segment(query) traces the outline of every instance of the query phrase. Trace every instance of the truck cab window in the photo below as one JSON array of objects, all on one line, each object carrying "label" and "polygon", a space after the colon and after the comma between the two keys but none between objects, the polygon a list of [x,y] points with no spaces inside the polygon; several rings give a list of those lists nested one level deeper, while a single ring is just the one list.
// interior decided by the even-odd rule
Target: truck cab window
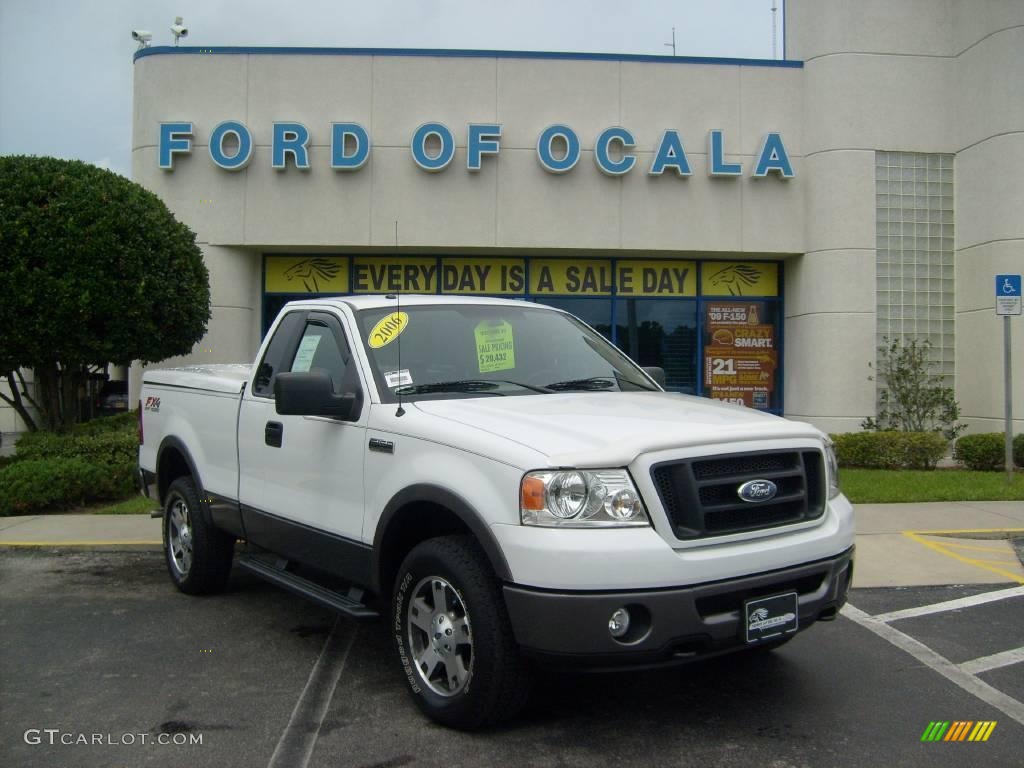
[{"label": "truck cab window", "polygon": [[347,348],[343,351],[339,345],[339,340],[328,326],[323,322],[311,320],[307,324],[295,352],[289,370],[293,372],[306,372],[314,370],[325,370],[331,377],[334,390],[339,393],[344,378],[348,359]]},{"label": "truck cab window", "polygon": [[305,312],[291,312],[284,316],[278,325],[261,361],[253,385],[253,395],[273,398],[274,377],[291,361],[283,359],[288,356],[298,331],[306,314]]}]

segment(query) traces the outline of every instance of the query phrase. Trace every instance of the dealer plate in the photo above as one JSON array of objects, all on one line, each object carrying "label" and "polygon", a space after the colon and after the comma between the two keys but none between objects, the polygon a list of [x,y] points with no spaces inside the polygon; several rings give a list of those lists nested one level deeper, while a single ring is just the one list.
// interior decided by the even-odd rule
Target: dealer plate
[{"label": "dealer plate", "polygon": [[745,637],[747,643],[755,643],[793,633],[798,630],[798,599],[796,591],[783,594],[746,601],[744,605]]}]

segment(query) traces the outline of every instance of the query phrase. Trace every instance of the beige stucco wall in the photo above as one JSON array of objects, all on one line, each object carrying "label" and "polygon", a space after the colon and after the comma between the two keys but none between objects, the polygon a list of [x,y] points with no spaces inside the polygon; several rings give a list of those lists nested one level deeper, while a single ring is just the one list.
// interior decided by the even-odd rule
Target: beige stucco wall
[{"label": "beige stucco wall", "polygon": [[[396,219],[402,253],[426,248],[474,253],[604,253],[620,255],[768,256],[785,259],[785,403],[788,414],[832,431],[854,430],[874,409],[875,385],[867,378],[876,347],[874,151],[955,152],[957,393],[971,428],[994,428],[1001,411],[1000,338],[992,307],[992,273],[1024,268],[1024,4],[1014,0],[787,0],[787,57],[805,61],[803,69],[727,65],[543,59],[287,55],[153,55],[136,61],[133,174],[197,232],[213,276],[214,316],[209,333],[186,361],[249,360],[259,341],[260,254],[270,251],[394,252]],[[207,155],[209,131],[224,119],[241,119],[254,134],[256,150],[248,169],[233,174],[215,167]],[[430,119],[448,124],[457,139],[456,159],[443,173],[427,174],[413,165],[408,146],[415,127]],[[547,174],[536,161],[535,142],[542,128],[557,121],[575,128],[584,150],[576,169],[562,176]],[[268,145],[273,120],[301,121],[311,130],[311,170],[271,170]],[[369,130],[374,147],[367,167],[341,174],[329,169],[330,122],[357,121]],[[623,178],[609,178],[595,168],[592,145],[600,129],[624,125],[636,135],[637,167]],[[195,122],[193,153],[168,173],[156,167],[157,124],[171,119]],[[693,169],[690,179],[645,174],[663,129],[679,129]],[[798,176],[790,181],[748,175],[765,132],[781,131]],[[492,121],[503,124],[501,154],[484,160],[479,174],[465,171],[466,123]],[[745,163],[739,179],[708,178],[707,131],[724,129],[729,157]],[[1024,420],[1024,323],[1017,320],[1015,346],[1018,420]]]},{"label": "beige stucco wall", "polygon": [[[399,222],[399,249],[409,253],[421,248],[493,253],[508,249],[537,254],[580,251],[626,255],[785,256],[803,252],[804,166],[802,155],[802,71],[794,68],[601,61],[428,57],[283,55],[154,55],[135,63],[134,179],[158,194],[196,232],[211,271],[214,315],[207,335],[186,358],[161,363],[251,360],[259,340],[260,254],[273,250],[395,251],[395,221]],[[218,169],[207,156],[211,128],[224,119],[241,119],[253,134],[256,148],[247,169],[233,173]],[[456,156],[445,172],[425,173],[412,162],[408,145],[416,126],[433,119],[447,124],[456,136]],[[330,122],[355,121],[367,128],[374,144],[369,164],[359,171],[340,173],[329,168]],[[571,126],[580,138],[582,155],[575,169],[561,176],[544,172],[536,157],[536,139],[545,126],[557,122]],[[302,121],[311,131],[310,170],[272,170],[269,144],[274,120]],[[621,179],[603,175],[594,162],[593,143],[601,130],[619,124],[635,134],[637,167]],[[679,129],[693,173],[688,179],[645,174],[664,129]],[[765,132],[781,132],[797,175],[791,180],[750,178]],[[176,157],[173,173],[157,167],[158,123],[176,119],[195,123],[192,155]],[[500,156],[485,158],[481,172],[466,171],[466,124],[492,121],[503,124]],[[727,159],[744,163],[744,176],[732,179],[708,178],[707,136],[710,129],[725,130]]]},{"label": "beige stucco wall", "polygon": [[[874,150],[955,153],[956,391],[965,420],[973,431],[1002,429],[1002,322],[994,316],[994,273],[1024,271],[1024,77],[1024,4],[1015,0],[869,0],[787,0],[787,56],[804,60],[804,144],[807,256],[787,267],[787,315],[792,326],[807,325],[824,337],[826,327],[835,326],[831,352],[824,353],[836,375],[862,380],[875,346],[873,154]],[[787,329],[787,407],[799,402],[812,412],[815,402],[796,372],[810,369],[804,358],[820,360],[820,347],[796,344]],[[847,387],[848,397],[827,421],[811,413],[817,423],[854,426],[847,412],[873,410],[873,385]],[[1024,321],[1014,321],[1015,432],[1024,428]],[[807,302],[796,287],[806,281],[823,293],[815,302]],[[829,184],[842,180],[845,188],[829,196]],[[836,323],[835,313],[848,312],[846,322]],[[829,280],[828,263],[834,261],[837,272]],[[831,295],[836,305],[821,309]],[[819,264],[819,276],[806,263]]]}]

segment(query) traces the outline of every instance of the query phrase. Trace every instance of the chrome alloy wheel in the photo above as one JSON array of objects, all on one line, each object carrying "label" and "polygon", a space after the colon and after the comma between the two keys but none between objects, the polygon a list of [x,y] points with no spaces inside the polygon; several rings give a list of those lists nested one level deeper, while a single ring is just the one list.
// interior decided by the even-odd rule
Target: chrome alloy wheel
[{"label": "chrome alloy wheel", "polygon": [[469,617],[462,596],[447,580],[436,576],[422,579],[415,587],[409,600],[407,612],[408,642],[413,664],[422,683],[435,694],[446,697],[455,696],[466,687],[472,675],[473,659],[473,643]]},{"label": "chrome alloy wheel", "polygon": [[188,576],[192,564],[193,552],[192,528],[188,506],[184,499],[177,497],[172,501],[168,514],[168,547],[171,557],[171,561],[176,572],[183,578]]}]

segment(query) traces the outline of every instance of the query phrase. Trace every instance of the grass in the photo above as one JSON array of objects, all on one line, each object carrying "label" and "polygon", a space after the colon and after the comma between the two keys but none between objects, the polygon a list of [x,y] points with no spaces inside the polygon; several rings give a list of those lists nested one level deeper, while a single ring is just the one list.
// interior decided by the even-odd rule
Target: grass
[{"label": "grass", "polygon": [[138,514],[147,513],[159,507],[159,503],[140,495],[134,495],[124,500],[116,503],[107,502],[79,509],[73,512],[113,515]]},{"label": "grass", "polygon": [[1007,485],[1005,472],[982,472],[959,469],[939,469],[931,471],[852,469],[840,469],[840,481],[843,492],[854,503],[934,502],[939,501],[1009,501],[1024,500],[1024,472],[1018,470],[1014,476],[1012,484]]}]

